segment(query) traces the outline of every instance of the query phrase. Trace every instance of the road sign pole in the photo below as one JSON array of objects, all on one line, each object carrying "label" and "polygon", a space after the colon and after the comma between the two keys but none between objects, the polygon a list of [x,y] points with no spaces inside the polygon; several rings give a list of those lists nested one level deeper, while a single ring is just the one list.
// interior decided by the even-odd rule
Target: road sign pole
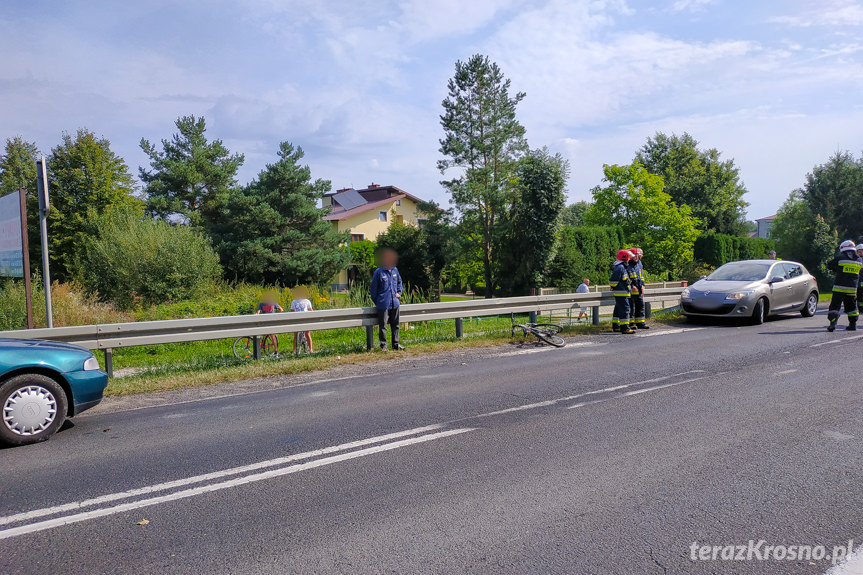
[{"label": "road sign pole", "polygon": [[34,326],[32,308],[32,295],[31,276],[29,252],[29,244],[27,222],[26,199],[26,193],[25,189],[19,189],[20,203],[22,246],[23,270],[25,292],[27,328],[33,330]]},{"label": "road sign pole", "polygon": [[42,254],[44,288],[46,308],[46,321],[48,329],[53,327],[53,321],[49,261],[47,227],[47,217],[50,207],[48,190],[46,161],[44,155],[37,162],[37,181],[39,205],[41,242]]}]

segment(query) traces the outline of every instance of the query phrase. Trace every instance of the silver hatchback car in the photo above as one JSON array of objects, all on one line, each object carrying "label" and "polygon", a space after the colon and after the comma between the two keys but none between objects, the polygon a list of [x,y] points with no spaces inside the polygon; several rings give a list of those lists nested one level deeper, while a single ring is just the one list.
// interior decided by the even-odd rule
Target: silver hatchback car
[{"label": "silver hatchback car", "polygon": [[681,295],[681,310],[686,317],[716,317],[745,318],[756,324],[762,324],[768,316],[791,312],[800,312],[805,318],[814,315],[817,309],[819,294],[816,280],[801,263],[789,261],[757,260],[747,260],[727,263],[684,290]]}]

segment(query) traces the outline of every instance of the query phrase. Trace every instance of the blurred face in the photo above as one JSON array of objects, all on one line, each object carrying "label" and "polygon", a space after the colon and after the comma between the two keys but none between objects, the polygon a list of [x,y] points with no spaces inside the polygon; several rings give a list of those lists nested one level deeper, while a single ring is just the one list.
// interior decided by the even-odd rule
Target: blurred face
[{"label": "blurred face", "polygon": [[398,261],[398,257],[396,252],[391,249],[383,249],[379,254],[379,266],[386,268],[392,268],[396,266]]},{"label": "blurred face", "polygon": [[857,252],[858,256],[863,257],[863,249],[858,249]]},{"label": "blurred face", "polygon": [[584,279],[583,282],[586,285],[590,285],[590,280],[588,279]]}]

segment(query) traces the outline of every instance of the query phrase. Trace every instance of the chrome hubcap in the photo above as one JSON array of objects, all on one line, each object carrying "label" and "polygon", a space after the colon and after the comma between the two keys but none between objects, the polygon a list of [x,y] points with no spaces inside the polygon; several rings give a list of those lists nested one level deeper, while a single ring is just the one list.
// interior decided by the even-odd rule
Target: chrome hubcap
[{"label": "chrome hubcap", "polygon": [[817,308],[817,300],[814,296],[810,296],[808,304],[809,312],[814,314]]},{"label": "chrome hubcap", "polygon": [[6,401],[3,407],[3,421],[7,428],[17,435],[26,436],[33,436],[47,429],[54,421],[57,415],[57,401],[51,392],[43,387],[34,385],[20,388],[14,391]]}]

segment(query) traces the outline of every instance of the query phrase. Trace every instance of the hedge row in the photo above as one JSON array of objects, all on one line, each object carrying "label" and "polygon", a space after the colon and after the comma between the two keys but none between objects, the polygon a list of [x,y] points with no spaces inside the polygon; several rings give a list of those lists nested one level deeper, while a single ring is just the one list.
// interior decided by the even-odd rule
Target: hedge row
[{"label": "hedge row", "polygon": [[771,239],[741,237],[707,232],[698,237],[694,245],[694,256],[696,260],[701,261],[711,266],[718,267],[730,261],[767,258],[769,251],[774,250],[774,243]]},{"label": "hedge row", "polygon": [[608,282],[611,264],[616,256],[616,252],[625,245],[624,233],[620,227],[595,227],[587,226],[579,227],[565,226],[561,229],[557,249],[550,265],[546,285],[562,288],[575,288],[587,277],[595,284],[604,284]]}]

